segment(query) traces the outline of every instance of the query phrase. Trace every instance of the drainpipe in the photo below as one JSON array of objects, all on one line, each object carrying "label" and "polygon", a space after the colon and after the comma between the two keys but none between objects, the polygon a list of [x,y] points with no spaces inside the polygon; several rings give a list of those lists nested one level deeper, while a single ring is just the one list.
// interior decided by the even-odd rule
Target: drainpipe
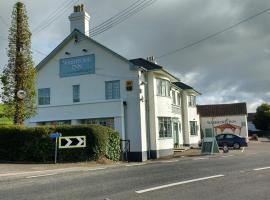
[{"label": "drainpipe", "polygon": [[123,116],[124,120],[124,139],[125,141],[128,137],[127,136],[127,102],[125,101],[123,101],[123,108],[124,108],[123,112],[124,118]]}]

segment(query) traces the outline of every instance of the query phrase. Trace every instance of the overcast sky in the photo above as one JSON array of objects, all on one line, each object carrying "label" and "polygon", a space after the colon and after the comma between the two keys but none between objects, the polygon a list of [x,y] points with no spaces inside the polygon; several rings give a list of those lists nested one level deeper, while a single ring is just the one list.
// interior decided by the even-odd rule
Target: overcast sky
[{"label": "overcast sky", "polygon": [[[167,70],[181,78],[182,82],[188,83],[203,94],[198,99],[199,104],[227,103],[236,102],[247,102],[249,111],[255,111],[256,107],[263,102],[270,102],[270,11],[269,11],[226,32],[184,50],[157,60],[158,64],[164,66]],[[270,9],[270,0],[264,0],[157,0],[155,3],[128,19],[124,22],[97,36],[94,39],[118,53],[129,59],[140,57],[155,56],[157,57],[171,51],[185,46],[232,25],[269,7]],[[45,29],[40,32],[33,34],[32,43],[34,49],[47,54],[70,33],[68,16],[73,10],[72,5],[66,11]],[[73,2],[83,3],[91,16],[91,27],[95,27],[104,21],[132,4],[135,0],[74,0]],[[58,8],[71,0],[23,0],[27,8],[31,30],[46,23],[49,15]],[[13,4],[17,2],[13,0],[0,0],[0,71],[7,62],[6,54],[8,30]],[[34,51],[33,55],[36,65],[46,56]]]}]

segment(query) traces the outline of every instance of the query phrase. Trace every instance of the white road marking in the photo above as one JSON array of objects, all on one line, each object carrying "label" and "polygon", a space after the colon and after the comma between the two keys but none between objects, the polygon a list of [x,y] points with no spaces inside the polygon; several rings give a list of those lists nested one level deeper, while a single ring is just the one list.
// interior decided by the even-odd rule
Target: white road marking
[{"label": "white road marking", "polygon": [[169,163],[178,162],[180,160],[175,159],[177,160],[170,160],[160,161],[163,163]]},{"label": "white road marking", "polygon": [[194,179],[189,180],[185,181],[178,182],[164,185],[150,188],[142,190],[134,191],[139,194],[148,192],[152,191],[166,188],[185,184],[195,182],[206,180],[222,177],[224,177],[224,175],[220,174],[221,175],[217,175],[206,177]]},{"label": "white road marking", "polygon": [[270,169],[270,167],[264,167],[262,168],[258,168],[252,169],[255,171],[265,170]]},{"label": "white road marking", "polygon": [[41,175],[31,176],[26,177],[26,179],[34,178],[43,177],[50,176],[57,175],[57,173],[52,173],[50,174],[45,174]]},{"label": "white road marking", "polygon": [[[44,173],[56,172],[60,173],[73,172],[79,171],[90,170],[85,167],[72,167],[70,168],[63,168],[47,170],[32,171],[22,172],[16,172],[12,173],[0,174],[0,177],[17,176],[20,175],[25,175],[29,174],[29,175],[33,174]],[[97,169],[98,168],[93,168],[93,170]]]},{"label": "white road marking", "polygon": [[220,156],[223,158],[231,157],[235,155],[227,155],[225,156]]},{"label": "white road marking", "polygon": [[207,157],[200,157],[192,159],[193,160],[205,160],[210,158]]},{"label": "white road marking", "polygon": [[102,170],[107,169],[105,167],[101,168],[103,167],[99,168],[93,168],[82,170],[85,171],[91,171]]},{"label": "white road marking", "polygon": [[126,167],[139,166],[146,165],[146,163],[134,163],[136,164],[131,164],[125,165]]}]

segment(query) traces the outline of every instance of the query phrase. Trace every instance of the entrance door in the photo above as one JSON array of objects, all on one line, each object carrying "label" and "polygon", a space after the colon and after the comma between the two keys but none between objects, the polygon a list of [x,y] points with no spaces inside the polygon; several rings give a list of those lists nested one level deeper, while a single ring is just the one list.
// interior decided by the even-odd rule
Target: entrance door
[{"label": "entrance door", "polygon": [[173,132],[174,144],[174,148],[180,147],[179,146],[179,126],[178,122],[173,122]]}]

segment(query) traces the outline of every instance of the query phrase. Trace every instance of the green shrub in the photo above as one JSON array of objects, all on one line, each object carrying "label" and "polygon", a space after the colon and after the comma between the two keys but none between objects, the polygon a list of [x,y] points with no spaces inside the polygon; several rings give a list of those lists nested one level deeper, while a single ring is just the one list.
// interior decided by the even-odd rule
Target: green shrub
[{"label": "green shrub", "polygon": [[93,160],[97,160],[105,157],[112,160],[119,160],[120,154],[120,139],[119,134],[112,129],[107,127],[96,125],[80,125],[76,126],[59,126],[55,127],[47,126],[37,127],[29,128],[31,127],[9,126],[0,127],[0,160],[5,161],[28,162],[49,162],[53,161],[54,157],[55,139],[50,139],[49,134],[53,132],[58,132],[62,133],[62,136],[86,136],[86,148],[58,149],[58,160],[63,162]]}]

